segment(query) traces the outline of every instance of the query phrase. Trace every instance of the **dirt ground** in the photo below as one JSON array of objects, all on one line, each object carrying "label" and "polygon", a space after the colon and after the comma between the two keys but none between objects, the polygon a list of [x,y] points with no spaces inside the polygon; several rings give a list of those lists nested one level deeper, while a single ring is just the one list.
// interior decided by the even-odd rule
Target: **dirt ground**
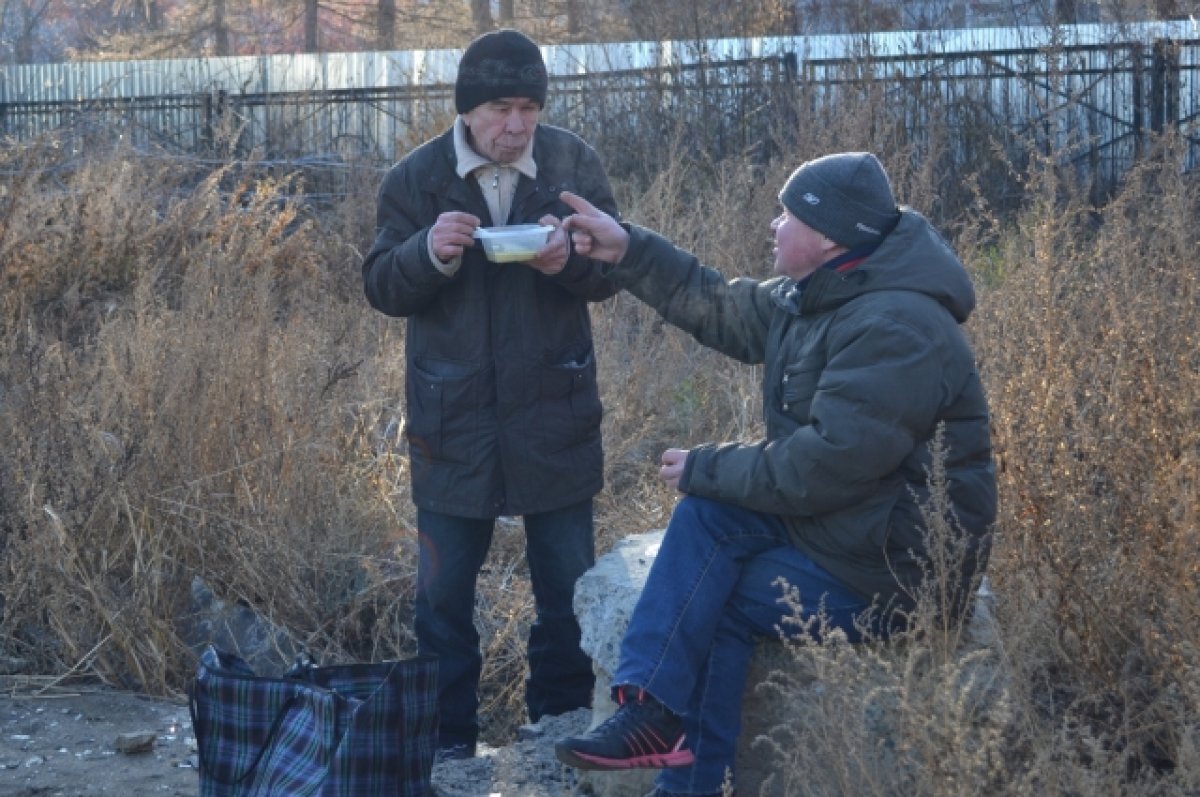
[{"label": "dirt ground", "polygon": [[[197,759],[187,703],[155,699],[98,687],[74,689],[48,686],[37,679],[2,678],[0,696],[0,797],[110,795],[122,797],[193,797],[198,794]],[[150,747],[122,753],[117,747],[149,740],[152,733]]]},{"label": "dirt ground", "polygon": [[[122,797],[194,797],[199,793],[198,759],[186,702],[151,698],[101,687],[63,688],[44,678],[0,676],[0,797],[93,797],[101,794]],[[586,728],[590,712],[579,711],[524,728],[517,743],[501,748],[482,747],[478,758],[435,767],[432,780],[437,797],[567,797],[575,792],[575,773],[553,759],[553,741]],[[119,750],[140,740],[146,748],[128,752]]]}]

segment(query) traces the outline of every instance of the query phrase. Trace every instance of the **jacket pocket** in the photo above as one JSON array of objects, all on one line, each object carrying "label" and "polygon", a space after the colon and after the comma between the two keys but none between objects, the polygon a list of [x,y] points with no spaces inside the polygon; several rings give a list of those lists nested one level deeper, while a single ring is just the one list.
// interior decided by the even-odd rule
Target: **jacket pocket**
[{"label": "jacket pocket", "polygon": [[421,358],[410,363],[406,387],[408,415],[405,434],[414,461],[436,461],[470,463],[473,449],[479,444],[481,409],[484,391],[489,383],[489,369],[467,361]]},{"label": "jacket pocket", "polygon": [[573,447],[587,441],[598,431],[602,416],[602,410],[597,385],[595,356],[592,345],[549,353],[538,366],[541,415],[537,422],[537,441],[543,452],[552,453]]},{"label": "jacket pocket", "polygon": [[780,411],[803,423],[807,423],[810,417],[811,405],[817,389],[822,369],[820,365],[809,360],[802,361],[785,367],[781,378],[780,393]]}]

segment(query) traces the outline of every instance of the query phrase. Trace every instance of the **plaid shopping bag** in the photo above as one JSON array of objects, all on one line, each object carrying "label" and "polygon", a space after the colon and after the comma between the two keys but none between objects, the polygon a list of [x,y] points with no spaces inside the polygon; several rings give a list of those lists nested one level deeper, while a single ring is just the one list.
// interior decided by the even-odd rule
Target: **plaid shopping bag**
[{"label": "plaid shopping bag", "polygon": [[424,797],[432,793],[430,777],[437,732],[436,694],[437,662],[429,657],[378,663],[320,667],[303,660],[281,677],[258,677],[243,659],[210,646],[203,652],[191,691],[191,708],[200,761],[200,797],[373,797],[377,796]]}]

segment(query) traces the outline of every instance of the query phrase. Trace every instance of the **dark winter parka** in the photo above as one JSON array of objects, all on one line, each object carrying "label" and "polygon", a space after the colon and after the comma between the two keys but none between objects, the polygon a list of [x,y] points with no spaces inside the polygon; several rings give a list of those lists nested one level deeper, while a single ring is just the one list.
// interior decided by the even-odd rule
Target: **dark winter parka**
[{"label": "dark winter parka", "polygon": [[[996,507],[996,493],[986,400],[971,350],[960,329],[974,307],[974,290],[958,258],[922,216],[906,209],[896,227],[873,254],[846,273],[820,268],[799,291],[793,279],[729,280],[650,231],[632,227],[629,251],[612,273],[629,290],[702,343],[746,363],[763,364],[763,406],[767,437],[759,441],[700,445],[690,451],[679,486],[682,491],[785,517],[795,545],[866,599],[890,608],[911,608],[921,576],[926,524],[919,509],[929,499],[930,444],[941,427],[949,498],[968,545],[960,587],[985,566]],[[944,608],[957,615],[966,592],[958,587]]]},{"label": "dark winter parka", "polygon": [[[562,272],[548,277],[521,263],[496,264],[486,260],[479,246],[466,249],[459,271],[448,277],[432,265],[427,238],[439,214],[449,211],[469,212],[490,226],[488,206],[476,181],[457,176],[452,129],[413,151],[389,171],[380,189],[376,241],[362,264],[365,292],[370,304],[387,315],[406,318],[406,436],[410,452],[413,500],[418,507],[448,514],[481,518],[551,511],[592,497],[602,488],[601,414],[588,303],[612,297],[618,289],[594,261],[572,254]],[[539,124],[535,132],[532,155],[538,167],[537,179],[520,176],[507,224],[535,222],[547,213],[562,218],[572,211],[557,198],[564,189],[582,195],[610,214],[618,213],[598,154],[578,136],[561,129]]]}]

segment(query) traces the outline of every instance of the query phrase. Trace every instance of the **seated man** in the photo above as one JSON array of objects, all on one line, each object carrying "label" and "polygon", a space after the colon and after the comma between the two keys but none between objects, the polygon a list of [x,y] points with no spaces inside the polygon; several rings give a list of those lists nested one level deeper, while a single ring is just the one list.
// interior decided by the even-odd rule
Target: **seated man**
[{"label": "seated man", "polygon": [[940,434],[950,506],[967,544],[956,592],[938,610],[961,618],[987,558],[997,499],[986,400],[971,350],[960,329],[975,305],[972,284],[956,255],[921,214],[897,207],[885,169],[871,153],[841,153],[806,162],[791,175],[780,194],[783,212],[771,222],[775,243],[774,279],[728,281],[652,231],[620,223],[570,193],[561,198],[577,212],[564,221],[578,253],[616,265],[609,272],[618,283],[704,344],[746,363],[763,364],[764,439],[666,450],[659,476],[686,495],[676,507],[625,636],[613,682],[618,711],[592,731],[556,744],[559,760],[582,769],[662,768],[653,797],[720,794],[727,767],[733,769],[745,680],[755,635],[776,636],[794,611],[781,600],[780,579],[798,592],[803,620],[817,617],[855,642],[866,632],[880,639],[902,627],[923,586],[927,535],[921,510],[930,497],[931,441]]}]

